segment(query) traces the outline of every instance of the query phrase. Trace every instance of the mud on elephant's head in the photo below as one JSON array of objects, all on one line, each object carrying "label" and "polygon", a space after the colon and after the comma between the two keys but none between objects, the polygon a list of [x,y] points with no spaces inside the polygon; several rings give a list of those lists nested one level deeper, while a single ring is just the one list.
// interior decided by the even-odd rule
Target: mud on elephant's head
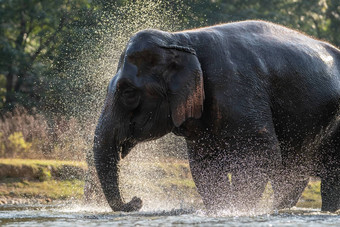
[{"label": "mud on elephant's head", "polygon": [[200,118],[202,113],[204,96],[203,79],[202,70],[194,49],[182,44],[174,38],[174,34],[155,30],[147,30],[138,33],[130,39],[120,59],[117,72],[110,82],[104,106],[95,132],[94,151],[96,166],[104,193],[112,209],[125,211],[138,210],[141,206],[141,200],[136,198],[128,203],[124,203],[121,197],[118,183],[119,161],[121,157],[125,157],[133,146],[139,142],[158,138],[178,127],[188,118]]}]

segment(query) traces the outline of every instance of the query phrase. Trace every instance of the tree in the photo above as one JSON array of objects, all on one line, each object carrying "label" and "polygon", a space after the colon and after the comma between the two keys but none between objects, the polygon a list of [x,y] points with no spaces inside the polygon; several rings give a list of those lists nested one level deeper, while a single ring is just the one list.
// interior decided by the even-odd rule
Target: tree
[{"label": "tree", "polygon": [[307,1],[303,0],[217,0],[211,4],[215,4],[217,11],[212,13],[219,16],[214,16],[220,21],[214,21],[215,23],[237,21],[251,19],[260,19],[278,23],[306,33],[314,37],[328,41],[339,46],[340,41],[340,1],[336,0],[311,0]]},{"label": "tree", "polygon": [[10,110],[16,105],[22,105],[28,108],[37,107],[69,114],[71,108],[78,106],[90,106],[83,103],[94,103],[97,96],[102,93],[103,88],[114,72],[116,59],[130,36],[136,31],[146,28],[157,28],[172,31],[247,19],[262,19],[285,25],[299,30],[320,39],[326,40],[338,46],[340,45],[340,0],[334,0],[189,0],[185,1],[177,0],[162,1],[158,0],[150,0],[146,1],[138,0],[131,1],[125,0],[108,1],[102,0],[59,0],[53,1],[31,0],[0,0],[0,110]]},{"label": "tree", "polygon": [[39,91],[42,87],[42,80],[43,74],[52,62],[55,50],[60,43],[60,39],[68,23],[76,18],[72,12],[77,9],[90,6],[86,0],[69,1],[65,0],[47,1],[33,0],[29,1],[21,0],[9,0],[0,2],[0,80],[5,79],[5,100],[0,100],[2,109],[11,109],[17,104],[28,107],[37,106],[43,94]]},{"label": "tree", "polygon": [[326,10],[325,15],[327,22],[327,28],[325,29],[325,33],[323,38],[328,40],[332,43],[340,47],[340,1],[338,0],[326,0],[327,6],[328,6]]},{"label": "tree", "polygon": [[45,97],[48,109],[63,114],[93,119],[98,114],[104,100],[107,85],[109,81],[115,74],[119,57],[131,36],[138,31],[143,29],[152,28],[174,31],[185,28],[183,17],[190,13],[182,3],[178,0],[168,1],[119,1],[111,2],[98,0],[92,2],[90,9],[84,10],[78,14],[78,19],[68,24],[67,32],[63,36],[62,43],[56,51],[56,57],[48,75],[51,89],[47,91]]}]

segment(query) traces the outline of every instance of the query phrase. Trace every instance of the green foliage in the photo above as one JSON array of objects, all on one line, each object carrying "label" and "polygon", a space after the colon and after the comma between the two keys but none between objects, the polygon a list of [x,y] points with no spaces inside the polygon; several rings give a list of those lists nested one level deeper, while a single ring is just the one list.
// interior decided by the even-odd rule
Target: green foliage
[{"label": "green foliage", "polygon": [[29,151],[32,145],[32,143],[26,142],[23,136],[22,132],[14,132],[13,134],[9,135],[8,139],[9,143],[8,149],[11,150],[14,155],[18,153],[25,153]]},{"label": "green foliage", "polygon": [[[199,14],[197,15],[206,15],[207,24],[211,25],[211,24],[251,19],[258,19],[270,21],[285,25],[289,27],[297,29],[315,37],[329,41],[334,44],[339,46],[340,42],[339,38],[340,20],[340,2],[337,0],[310,0],[308,1],[300,0],[229,0],[218,0],[214,1],[201,1],[193,6]],[[197,2],[193,0],[190,2],[194,3]],[[197,16],[201,18],[203,16]]]},{"label": "green foliage", "polygon": [[321,206],[321,182],[317,180],[318,181],[315,180],[311,181],[310,181],[303,193],[297,205],[299,207],[316,208],[320,208]]},{"label": "green foliage", "polygon": [[6,99],[5,100],[6,91],[5,87],[6,81],[6,79],[4,75],[0,74],[0,110],[2,109]]},{"label": "green foliage", "polygon": [[340,1],[338,0],[327,0],[327,8],[325,11],[325,15],[326,25],[323,29],[323,38],[340,47]]},{"label": "green foliage", "polygon": [[5,89],[6,93],[4,101],[0,99],[2,108],[8,109],[12,109],[14,105],[19,104],[28,107],[37,106],[39,101],[43,95],[44,73],[50,66],[55,55],[67,24],[75,18],[74,12],[88,6],[87,0],[68,1],[64,0],[50,1],[46,1],[34,0],[30,1],[22,0],[0,1],[0,74],[6,77],[6,85],[0,89]]},{"label": "green foliage", "polygon": [[80,160],[85,160],[85,153],[89,151],[92,147],[92,142],[94,127],[94,123],[88,122],[88,124],[84,125],[79,124],[79,121],[74,118],[56,117],[53,119],[48,120],[44,115],[36,113],[30,113],[26,110],[22,108],[17,108],[12,112],[6,113],[0,121],[0,157],[12,158],[13,157],[28,158],[26,157],[34,158]]},{"label": "green foliage", "polygon": [[36,181],[37,180],[42,181],[55,180],[78,179],[84,179],[84,174],[86,170],[86,163],[84,162],[47,160],[18,159],[0,159],[0,179],[9,178],[20,178],[28,180]]},{"label": "green foliage", "polygon": [[[70,166],[76,169],[86,169],[86,162],[47,160],[17,159],[0,159],[0,197],[1,196],[35,197],[47,197],[53,199],[67,199],[71,197],[78,199],[82,199],[84,186],[84,181],[79,179],[65,178],[61,180],[57,180],[53,171],[61,171],[61,167],[66,166]],[[197,204],[201,202],[194,183],[191,176],[189,164],[182,160],[168,159],[156,162],[154,161],[135,161],[131,160],[121,166],[121,172],[124,183],[122,189],[134,195],[143,191],[145,197],[152,196],[152,199],[156,198],[161,195],[172,198],[172,201],[178,200],[182,202],[186,200],[191,203]],[[297,205],[298,207],[321,208],[320,181],[315,179],[309,182]],[[266,204],[270,205],[270,198],[274,195],[269,182],[263,196],[261,203],[265,206]],[[35,176],[28,176],[19,172],[24,172]],[[29,171],[30,168],[35,171]],[[8,170],[6,174],[4,170]],[[6,169],[1,167],[6,166]],[[36,179],[38,175],[38,182]]]},{"label": "green foliage", "polygon": [[[141,29],[152,28],[174,31],[196,27],[249,19],[260,19],[279,23],[340,46],[340,0],[172,0],[168,1],[152,0],[143,1],[139,0],[132,1],[126,0],[109,1],[101,0],[59,0],[53,1],[31,0],[0,0],[0,114],[2,118],[0,122],[0,156],[11,157],[11,150],[19,150],[15,153],[24,155],[28,146],[35,158],[45,158],[80,159],[91,146],[95,120],[102,105],[108,82],[115,74],[118,58],[130,36]],[[24,106],[30,113],[15,115],[16,105]],[[15,114],[8,116],[4,114],[8,110]],[[36,114],[35,108],[46,115]]]},{"label": "green foliage", "polygon": [[36,197],[37,198],[64,199],[68,199],[73,198],[81,200],[83,196],[83,192],[84,182],[80,180],[67,180],[59,181],[51,180],[36,182],[38,181],[25,181],[14,179],[12,182],[8,179],[1,180],[0,191],[0,196],[13,197],[32,198]]},{"label": "green foliage", "polygon": [[50,170],[45,168],[39,168],[39,175],[38,177],[40,181],[46,181],[51,179],[52,177]]},{"label": "green foliage", "polygon": [[92,6],[91,10],[86,11],[79,15],[80,19],[69,24],[68,34],[63,37],[62,44],[58,50],[58,55],[47,76],[51,78],[49,86],[51,88],[45,97],[48,109],[58,113],[81,117],[93,118],[101,107],[105,94],[108,81],[114,76],[119,57],[127,42],[131,35],[142,29],[155,28],[174,31],[184,28],[182,19],[187,7],[179,1],[174,10],[174,5],[165,1],[118,1],[111,3],[104,1],[95,1]]},{"label": "green foliage", "polygon": [[5,156],[5,144],[3,143],[4,139],[4,133],[0,132],[0,142],[1,140],[0,145],[0,156],[3,157]]},{"label": "green foliage", "polygon": [[75,161],[71,161],[51,160],[44,160],[24,159],[0,159],[0,164],[11,165],[21,166],[22,165],[39,166],[41,166],[46,167],[51,166],[57,169],[62,166],[73,166],[81,168],[85,168],[86,167],[86,163],[84,162]]},{"label": "green foliage", "polygon": [[79,113],[88,112],[91,108],[98,109],[102,102],[96,102],[97,98],[103,96],[109,76],[113,76],[118,56],[130,35],[143,28],[156,28],[173,31],[200,26],[249,19],[260,19],[276,22],[302,31],[317,38],[326,40],[338,46],[340,45],[340,0],[334,0],[191,0],[183,1],[179,0],[161,1],[154,0],[144,1],[138,0],[134,1],[120,0],[114,1],[92,0],[81,0],[69,1],[65,0],[49,1],[34,0],[30,1],[20,0],[0,1],[0,110],[10,110],[16,105],[22,105],[27,108],[38,107],[42,110],[74,115]]}]

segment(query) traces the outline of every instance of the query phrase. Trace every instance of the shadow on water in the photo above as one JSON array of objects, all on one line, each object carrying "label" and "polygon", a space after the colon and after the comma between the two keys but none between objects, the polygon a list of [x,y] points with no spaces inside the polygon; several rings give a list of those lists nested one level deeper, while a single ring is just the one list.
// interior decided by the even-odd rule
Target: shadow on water
[{"label": "shadow on water", "polygon": [[184,226],[188,225],[201,226],[296,226],[340,226],[340,215],[336,214],[320,212],[318,209],[309,209],[297,208],[275,212],[270,214],[254,215],[238,215],[227,213],[216,215],[206,215],[203,211],[197,210],[176,209],[172,210],[156,211],[148,212],[148,211],[128,213],[118,212],[111,212],[106,209],[97,209],[80,205],[53,205],[43,206],[39,205],[35,206],[21,205],[6,205],[0,207],[0,225],[5,226],[78,226],[82,225],[89,226],[135,225],[142,226]]}]

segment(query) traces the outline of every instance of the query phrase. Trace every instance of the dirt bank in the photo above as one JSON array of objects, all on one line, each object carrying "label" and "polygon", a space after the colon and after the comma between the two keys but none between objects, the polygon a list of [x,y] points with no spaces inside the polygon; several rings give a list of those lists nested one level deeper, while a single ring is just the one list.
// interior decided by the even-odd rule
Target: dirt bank
[{"label": "dirt bank", "polygon": [[53,179],[58,180],[72,179],[76,179],[83,180],[87,168],[85,163],[81,162],[64,161],[48,160],[40,160],[18,159],[0,159],[0,179],[9,178],[18,178],[28,180],[39,180],[41,181]]},{"label": "dirt bank", "polygon": [[[46,160],[10,159],[0,159],[0,204],[46,204],[57,201],[83,200],[84,177],[87,167],[85,162],[77,162]],[[153,207],[158,204],[162,207],[166,206],[173,207],[182,207],[183,204],[194,204],[193,206],[200,205],[201,201],[192,178],[188,164],[185,160],[169,160],[140,162],[142,161],[127,160],[122,162],[121,179],[122,192],[126,200],[130,200],[132,196],[140,196],[145,202],[145,206]],[[299,207],[320,208],[321,204],[320,189],[320,181],[314,179],[310,182],[298,204]],[[269,185],[265,198],[268,198],[272,192]]]}]

